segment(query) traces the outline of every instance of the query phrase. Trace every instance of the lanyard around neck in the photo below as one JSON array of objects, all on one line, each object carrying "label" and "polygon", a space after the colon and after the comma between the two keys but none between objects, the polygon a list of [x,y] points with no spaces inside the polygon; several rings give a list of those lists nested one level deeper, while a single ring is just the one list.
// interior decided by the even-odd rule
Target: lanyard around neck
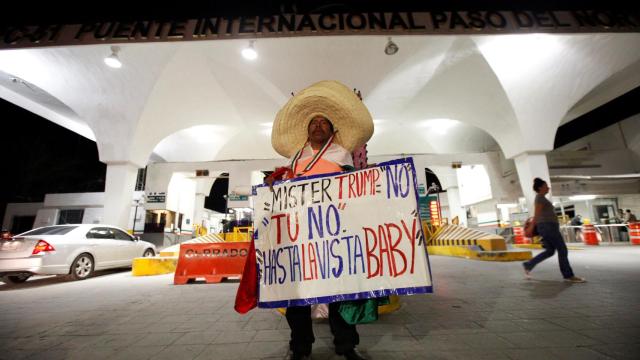
[{"label": "lanyard around neck", "polygon": [[[305,173],[311,170],[328,149],[332,143],[335,135],[335,133],[331,135],[331,136],[319,151],[314,155],[312,159],[302,171],[300,175]],[[304,150],[309,143],[307,142],[303,147],[303,148],[298,151],[294,157],[291,164],[291,170],[295,175],[296,168],[299,160]]]}]

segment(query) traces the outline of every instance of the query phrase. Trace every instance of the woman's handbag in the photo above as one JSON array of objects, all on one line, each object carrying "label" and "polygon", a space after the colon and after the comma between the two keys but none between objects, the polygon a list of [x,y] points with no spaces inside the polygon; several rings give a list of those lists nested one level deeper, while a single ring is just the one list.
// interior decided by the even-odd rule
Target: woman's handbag
[{"label": "woman's handbag", "polygon": [[525,237],[532,238],[538,234],[536,229],[536,225],[535,221],[533,217],[531,217],[526,220],[524,227],[524,233]]}]

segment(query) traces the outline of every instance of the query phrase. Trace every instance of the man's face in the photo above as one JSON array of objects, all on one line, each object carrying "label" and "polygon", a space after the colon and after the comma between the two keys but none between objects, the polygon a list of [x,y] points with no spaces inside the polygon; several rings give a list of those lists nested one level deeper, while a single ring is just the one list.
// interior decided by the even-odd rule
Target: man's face
[{"label": "man's face", "polygon": [[331,124],[329,120],[321,116],[316,116],[310,121],[308,128],[308,135],[309,139],[313,142],[319,143],[323,143],[327,141],[332,134],[331,128],[332,128]]}]

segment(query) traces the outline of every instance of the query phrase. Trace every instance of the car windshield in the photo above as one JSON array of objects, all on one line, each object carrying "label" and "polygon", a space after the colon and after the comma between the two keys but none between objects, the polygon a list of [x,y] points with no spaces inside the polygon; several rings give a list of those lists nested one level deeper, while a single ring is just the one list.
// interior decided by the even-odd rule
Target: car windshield
[{"label": "car windshield", "polygon": [[64,235],[77,228],[77,226],[50,226],[36,229],[21,234],[18,236],[41,235]]}]

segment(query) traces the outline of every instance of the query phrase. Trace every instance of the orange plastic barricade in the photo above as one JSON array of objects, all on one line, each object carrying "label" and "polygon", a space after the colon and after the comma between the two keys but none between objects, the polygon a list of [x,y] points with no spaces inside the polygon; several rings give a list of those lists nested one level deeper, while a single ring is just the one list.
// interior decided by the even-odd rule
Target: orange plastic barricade
[{"label": "orange plastic barricade", "polygon": [[631,223],[628,225],[629,229],[629,239],[631,244],[636,245],[640,245],[640,222],[634,222],[636,223]]},{"label": "orange plastic barricade", "polygon": [[583,236],[583,240],[586,246],[587,245],[599,245],[599,244],[596,232],[596,228],[591,224],[583,224],[583,230],[582,228]]},{"label": "orange plastic barricade", "polygon": [[232,243],[199,243],[181,244],[179,256],[174,278],[174,285],[185,284],[190,280],[194,280],[197,278],[204,278],[207,283],[220,283],[224,278],[233,277],[241,277],[247,257],[250,243],[248,242],[234,242]]},{"label": "orange plastic barricade", "polygon": [[525,236],[524,231],[524,227],[520,226],[515,226],[514,228],[513,226],[514,239],[514,243],[517,244],[530,244],[532,243],[532,239]]}]

